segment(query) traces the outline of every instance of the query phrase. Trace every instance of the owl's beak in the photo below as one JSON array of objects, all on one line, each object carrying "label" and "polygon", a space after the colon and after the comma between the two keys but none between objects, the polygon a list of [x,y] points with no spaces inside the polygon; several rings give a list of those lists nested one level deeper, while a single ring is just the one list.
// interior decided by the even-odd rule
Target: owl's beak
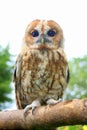
[{"label": "owl's beak", "polygon": [[41,38],[41,42],[42,44],[46,44],[47,40],[46,36],[42,34]]},{"label": "owl's beak", "polygon": [[41,39],[41,43],[43,43],[44,45],[45,41],[43,36]]},{"label": "owl's beak", "polygon": [[46,36],[42,35],[41,35],[37,41],[37,43],[40,43],[45,45],[47,43],[51,42]]}]

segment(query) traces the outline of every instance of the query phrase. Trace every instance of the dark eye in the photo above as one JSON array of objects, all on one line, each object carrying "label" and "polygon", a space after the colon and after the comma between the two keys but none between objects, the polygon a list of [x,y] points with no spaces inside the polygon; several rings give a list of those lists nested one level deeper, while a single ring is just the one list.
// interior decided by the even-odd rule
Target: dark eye
[{"label": "dark eye", "polygon": [[55,36],[56,32],[54,30],[50,30],[47,32],[48,36],[52,37]]},{"label": "dark eye", "polygon": [[39,32],[36,30],[35,30],[30,34],[34,37],[35,37],[39,36]]}]

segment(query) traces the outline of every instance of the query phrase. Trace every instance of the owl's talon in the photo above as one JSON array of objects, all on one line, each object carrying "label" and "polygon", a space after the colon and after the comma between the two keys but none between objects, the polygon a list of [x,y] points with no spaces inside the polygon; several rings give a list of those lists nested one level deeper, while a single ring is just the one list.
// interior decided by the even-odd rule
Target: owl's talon
[{"label": "owl's talon", "polygon": [[49,105],[57,104],[58,103],[62,101],[64,99],[60,98],[57,100],[50,98],[52,99],[48,99],[46,103]]},{"label": "owl's talon", "polygon": [[32,115],[36,107],[40,106],[41,105],[39,100],[36,100],[31,103],[33,104],[27,105],[24,109],[24,114],[23,112],[24,117],[26,117],[28,113],[29,110],[32,109]]},{"label": "owl's talon", "polygon": [[26,117],[28,113],[28,111],[32,108],[31,105],[27,105],[24,109],[23,116]]}]

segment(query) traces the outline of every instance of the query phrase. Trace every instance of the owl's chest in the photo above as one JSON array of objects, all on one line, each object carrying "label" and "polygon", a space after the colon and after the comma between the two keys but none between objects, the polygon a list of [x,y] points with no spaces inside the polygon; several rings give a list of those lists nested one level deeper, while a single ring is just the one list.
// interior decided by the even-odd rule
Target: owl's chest
[{"label": "owl's chest", "polygon": [[23,78],[28,80],[28,82],[31,78],[32,80],[37,82],[37,80],[41,81],[45,81],[47,78],[52,77],[50,76],[57,73],[59,68],[60,68],[60,61],[59,61],[60,59],[59,54],[55,51],[51,52],[53,51],[42,51],[44,52],[36,51],[30,51],[29,55],[28,53],[23,56],[22,69],[22,74],[21,74]]},{"label": "owl's chest", "polygon": [[28,54],[23,57],[22,67],[22,71],[21,76],[22,77],[21,84],[23,87],[24,92],[28,92],[32,97],[32,93],[34,98],[35,94],[38,96],[41,96],[46,94],[50,89],[51,92],[51,90],[55,93],[58,91],[55,91],[61,88],[60,85],[59,81],[62,76],[63,81],[64,79],[65,81],[64,76],[64,69],[63,71],[64,66],[63,62],[64,62],[60,55],[57,51],[46,51],[42,53],[38,52],[40,51],[32,52],[31,50],[31,54],[30,52],[28,56]]}]

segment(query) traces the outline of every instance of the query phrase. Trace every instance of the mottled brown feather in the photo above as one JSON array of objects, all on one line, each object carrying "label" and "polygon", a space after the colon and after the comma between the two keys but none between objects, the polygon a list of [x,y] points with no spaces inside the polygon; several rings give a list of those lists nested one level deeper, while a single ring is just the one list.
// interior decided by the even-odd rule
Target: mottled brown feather
[{"label": "mottled brown feather", "polygon": [[[20,55],[18,57],[15,65],[14,74],[15,89],[17,105],[19,109],[25,108],[28,104],[31,104],[34,100],[39,99],[42,105],[45,104],[48,99],[52,98],[55,100],[57,100],[63,96],[64,91],[66,88],[69,81],[69,71],[68,64],[65,53],[64,52],[62,43],[63,39],[63,33],[61,28],[58,24],[53,21],[48,21],[48,22],[44,20],[42,22],[39,20],[35,20],[37,21],[33,21],[27,28],[25,34],[24,41]],[[48,29],[51,28],[52,25],[52,29],[56,29],[58,32],[56,36],[52,38],[51,37],[47,37],[52,41],[49,45],[49,43],[38,43],[37,45],[37,37],[35,38],[31,36],[29,32],[30,32],[36,28],[40,31],[43,31],[43,36],[41,33],[41,39]]]}]

